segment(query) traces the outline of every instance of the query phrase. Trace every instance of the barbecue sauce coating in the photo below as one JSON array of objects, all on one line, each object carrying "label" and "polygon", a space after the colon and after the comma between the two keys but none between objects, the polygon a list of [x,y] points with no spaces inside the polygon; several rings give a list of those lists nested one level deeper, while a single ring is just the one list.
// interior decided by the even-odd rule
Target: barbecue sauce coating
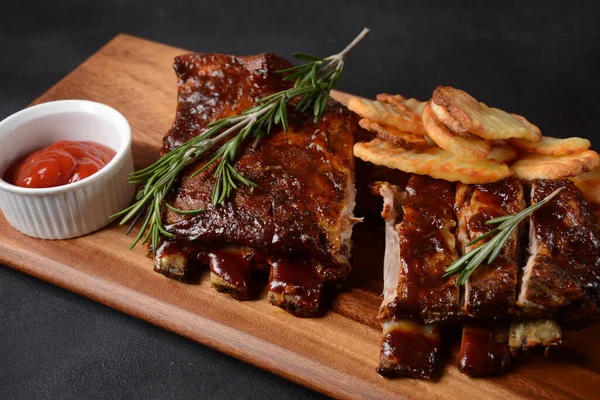
[{"label": "barbecue sauce coating", "polygon": [[237,299],[246,299],[250,297],[250,289],[253,252],[244,250],[239,248],[223,248],[207,253],[210,260],[210,271],[215,276],[212,280],[219,280],[219,285],[215,286],[219,291],[230,293]]},{"label": "barbecue sauce coating", "polygon": [[[324,281],[340,281],[351,271],[349,262],[354,201],[354,159],[352,153],[355,134],[360,131],[357,117],[336,102],[330,101],[321,119],[316,123],[311,112],[298,114],[288,105],[289,129],[285,132],[275,130],[254,145],[252,138],[238,149],[234,165],[239,173],[258,185],[253,188],[239,183],[237,191],[224,204],[211,205],[216,163],[195,177],[190,176],[212,157],[210,153],[187,167],[166,200],[174,206],[183,210],[202,209],[206,211],[196,215],[181,215],[166,208],[163,213],[166,229],[176,236],[162,244],[155,256],[155,270],[183,281],[191,263],[210,264],[212,286],[237,298],[252,297],[255,271],[271,268],[269,299],[273,303],[298,314],[311,315],[318,311]],[[178,104],[175,122],[163,141],[163,154],[205,131],[211,122],[238,114],[251,107],[261,98],[291,87],[277,71],[292,66],[287,60],[272,54],[240,57],[214,54],[188,54],[175,58],[175,68],[178,78]],[[255,255],[249,258],[244,255],[249,248]],[[268,257],[273,261],[270,266],[266,261]]]},{"label": "barbecue sauce coating", "polygon": [[257,100],[268,95],[291,87],[292,83],[283,81],[277,70],[288,68],[293,65],[281,57],[268,53],[253,56],[241,57],[219,54],[192,53],[175,57],[174,68],[178,78],[178,105],[175,123],[163,140],[163,153],[166,153],[196,136],[212,122],[229,116],[236,115],[253,106]]},{"label": "barbecue sauce coating", "polygon": [[560,187],[566,187],[553,200],[533,213],[531,218],[537,249],[531,268],[530,275],[526,273],[523,279],[524,286],[519,301],[526,311],[556,315],[558,320],[570,324],[588,323],[598,316],[600,284],[600,237],[595,217],[579,189],[570,180],[533,180],[531,201],[534,205]]},{"label": "barbecue sauce coating", "polygon": [[[496,226],[486,224],[489,219],[518,213],[523,210],[525,206],[523,187],[518,180],[510,178],[501,181],[489,184],[466,185],[462,184],[457,185],[456,203],[458,224],[457,235],[459,246],[464,254],[487,242],[490,238],[485,239],[474,245],[466,247],[466,243],[492,230]],[[506,317],[513,312],[516,299],[519,255],[519,233],[517,229],[508,240],[498,258],[490,265],[483,263],[472,273],[465,286],[463,312],[469,316],[479,318],[501,318]]]},{"label": "barbecue sauce coating", "polygon": [[[235,164],[236,169],[247,178],[256,183],[258,187],[253,188],[242,185],[226,203],[215,207],[210,204],[216,163],[190,180],[188,172],[182,179],[180,187],[173,193],[172,204],[182,209],[205,209],[203,213],[190,217],[171,212],[167,212],[168,230],[187,240],[213,244],[219,243],[266,248],[282,253],[296,252],[309,253],[311,257],[325,263],[345,264],[350,251],[340,239],[340,230],[344,228],[342,213],[347,195],[348,183],[353,168],[352,151],[352,128],[346,124],[343,109],[336,107],[328,111],[319,124],[290,115],[290,129],[262,140],[255,149],[247,148]],[[191,170],[195,171],[204,164],[200,163]]]},{"label": "barbecue sauce coating", "polygon": [[458,361],[458,368],[462,372],[472,376],[483,376],[497,374],[505,371],[510,363],[510,352],[508,346],[508,333],[506,327],[497,327],[488,322],[479,323],[474,322],[464,324],[461,346]]},{"label": "barbecue sauce coating", "polygon": [[406,188],[407,196],[403,206],[404,217],[402,223],[396,226],[398,233],[400,253],[400,268],[395,299],[383,309],[382,318],[404,318],[427,322],[456,319],[459,309],[459,290],[455,285],[455,277],[443,278],[446,269],[457,257],[453,230],[455,223],[453,210],[454,198],[453,184],[442,180],[437,180],[426,176],[412,175]]},{"label": "barbecue sauce coating", "polygon": [[156,262],[154,266],[154,271],[162,274],[170,278],[186,283],[190,281],[190,272],[193,262],[189,261],[196,257],[198,253],[197,247],[190,243],[185,243],[168,240],[163,240],[156,251],[156,259],[160,262]]},{"label": "barbecue sauce coating", "polygon": [[440,354],[440,334],[438,325],[421,325],[407,320],[398,322],[391,322],[388,328],[384,330],[379,366],[377,372],[383,376],[389,377],[398,376],[404,376],[431,380],[436,372],[436,368]]},{"label": "barbecue sauce coating", "polygon": [[[354,192],[352,187],[354,164],[352,150],[354,135],[358,130],[357,118],[343,107],[332,101],[328,106],[321,120],[315,123],[312,114],[297,114],[289,107],[289,128],[287,132],[274,132],[252,147],[252,141],[238,151],[240,155],[234,165],[241,174],[258,185],[254,188],[240,184],[234,195],[223,204],[211,206],[211,197],[215,180],[213,176],[217,163],[191,179],[190,174],[202,167],[209,157],[195,163],[186,171],[168,200],[173,206],[186,210],[202,208],[206,211],[195,216],[183,215],[165,210],[166,228],[180,240],[212,248],[224,245],[249,246],[267,250],[272,254],[302,254],[322,264],[321,274],[330,280],[343,279],[349,271],[349,254],[348,241],[342,239],[341,232],[347,230],[352,209],[346,210],[347,198]],[[289,65],[284,59],[268,54],[246,57],[193,54],[177,58],[175,67],[179,77],[179,104],[176,122],[164,141],[164,152],[202,132],[206,125],[214,120],[238,113],[250,106],[259,98],[287,87],[281,75],[273,72]]]},{"label": "barbecue sauce coating", "polygon": [[308,316],[318,313],[323,289],[323,278],[319,275],[316,267],[312,261],[307,259],[291,260],[289,258],[273,257],[269,257],[268,262],[271,266],[271,271],[269,279],[269,297],[272,303],[277,305],[289,311],[298,316]]}]

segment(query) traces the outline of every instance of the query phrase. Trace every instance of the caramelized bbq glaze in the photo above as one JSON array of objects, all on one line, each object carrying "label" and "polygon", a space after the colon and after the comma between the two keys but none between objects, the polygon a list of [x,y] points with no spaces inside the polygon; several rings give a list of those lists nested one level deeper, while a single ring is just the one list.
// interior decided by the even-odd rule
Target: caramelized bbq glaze
[{"label": "caramelized bbq glaze", "polygon": [[193,53],[176,57],[174,67],[178,80],[178,104],[175,123],[163,140],[163,153],[166,153],[196,136],[211,122],[240,113],[254,105],[256,101],[265,96],[291,87],[292,83],[283,81],[276,71],[293,66],[285,59],[270,53],[241,57],[230,55]]},{"label": "caramelized bbq glaze", "polygon": [[317,266],[311,261],[306,259],[292,260],[289,258],[271,257],[267,260],[271,267],[271,271],[269,279],[268,295],[271,302],[289,311],[298,316],[309,316],[319,312],[323,289],[324,279],[319,275]]},{"label": "caramelized bbq glaze", "polygon": [[566,187],[553,200],[533,213],[531,217],[531,256],[525,268],[520,296],[518,302],[525,312],[535,315],[553,315],[561,322],[577,325],[591,322],[598,317],[600,278],[600,238],[595,217],[579,189],[570,180],[534,180],[532,184],[531,203],[535,204],[560,187]]},{"label": "caramelized bbq glaze", "polygon": [[441,339],[438,325],[423,325],[407,320],[402,321],[391,321],[385,324],[379,365],[377,372],[383,376],[390,377],[397,375],[425,379],[432,379],[437,371]]},{"label": "caramelized bbq glaze", "polygon": [[508,327],[500,324],[494,324],[485,321],[483,322],[472,322],[466,323],[463,327],[462,340],[458,360],[458,366],[460,371],[472,376],[481,376],[497,374],[503,372],[508,368],[510,361],[510,352],[508,346]]},{"label": "caramelized bbq glaze", "polygon": [[381,214],[386,222],[386,245],[384,265],[384,297],[379,316],[383,326],[382,346],[378,372],[385,376],[404,376],[431,379],[439,366],[440,338],[438,324],[423,324],[423,321],[453,320],[458,315],[459,291],[454,284],[456,278],[444,279],[445,268],[457,257],[452,230],[455,225],[452,206],[454,198],[453,184],[422,176],[412,175],[406,187],[406,194],[400,192],[397,186],[382,182],[375,185],[384,199],[384,206]]},{"label": "caramelized bbq glaze", "polygon": [[[549,348],[562,343],[561,323],[575,329],[597,317],[600,248],[597,221],[581,192],[568,181],[533,181],[532,186],[532,204],[538,202],[560,187],[567,187],[555,200],[534,213],[531,218],[530,263],[524,268],[522,282],[520,268],[523,243],[521,232],[515,231],[494,263],[480,265],[467,281],[459,310],[458,295],[445,297],[444,293],[456,293],[440,279],[435,283],[436,262],[447,264],[453,260],[451,239],[445,239],[444,232],[451,232],[453,223],[444,192],[452,192],[451,187],[441,188],[430,178],[412,176],[408,184],[405,198],[399,187],[382,182],[374,186],[384,198],[383,218],[386,222],[386,254],[384,264],[384,298],[380,315],[384,330],[378,373],[387,376],[397,375],[430,378],[436,368],[439,340],[428,328],[439,329],[439,323],[457,319],[465,320],[458,365],[461,372],[474,376],[492,375],[504,372],[509,368],[511,354],[516,356],[535,347]],[[523,184],[515,179],[507,179],[497,183],[482,185],[457,185],[454,209],[459,223],[456,233],[458,246],[463,254],[471,249],[466,245],[469,241],[490,231],[493,227],[486,224],[489,219],[520,212],[526,206]],[[420,293],[426,293],[428,302],[421,302]],[[448,290],[429,290],[437,285]],[[523,288],[516,302],[518,287]],[[444,304],[455,305],[444,310]]]},{"label": "caramelized bbq glaze", "polygon": [[[321,280],[334,281],[344,279],[349,272],[350,240],[354,203],[354,162],[352,151],[355,135],[359,130],[356,116],[334,101],[330,101],[321,119],[315,123],[312,113],[298,114],[288,107],[289,130],[273,133],[255,144],[251,140],[240,148],[234,166],[243,176],[256,183],[257,187],[239,185],[234,195],[225,202],[216,206],[211,205],[216,163],[192,178],[192,174],[204,165],[210,155],[192,164],[185,170],[168,199],[169,203],[182,210],[205,209],[203,213],[192,216],[178,214],[168,209],[164,211],[165,227],[177,237],[172,242],[179,244],[182,249],[195,248],[185,256],[196,258],[193,253],[210,255],[211,264],[219,265],[219,271],[228,270],[227,276],[246,276],[247,264],[232,261],[226,269],[215,254],[223,247],[250,247],[274,257],[298,260],[287,276],[311,263]],[[168,151],[206,130],[210,122],[239,113],[255,104],[258,99],[290,87],[276,71],[291,66],[286,60],[271,54],[243,57],[209,54],[191,54],[177,57],[175,67],[178,77],[178,106],[175,124],[163,140],[163,153]],[[165,261],[157,257],[155,264],[169,266],[169,259],[180,257],[175,245]],[[239,275],[231,270],[235,265],[243,265]],[[250,270],[265,265],[250,263]]]},{"label": "caramelized bbq glaze", "polygon": [[[462,255],[487,242],[489,238],[471,246],[467,246],[468,242],[491,231],[495,226],[486,224],[489,219],[517,213],[523,210],[525,206],[523,187],[518,180],[509,178],[498,182],[482,185],[470,185],[458,184],[456,196],[456,208],[458,224],[457,233],[458,246]],[[514,311],[514,305],[516,300],[517,284],[519,265],[520,232],[516,230],[506,243],[499,257],[490,265],[483,263],[473,272],[466,283],[462,311],[468,316],[480,318],[504,318]]]},{"label": "caramelized bbq glaze", "polygon": [[[163,240],[156,251],[155,255],[156,261],[154,267],[154,271],[162,274],[170,278],[178,280],[187,283],[190,281],[190,271],[195,265],[194,258],[200,258],[199,250],[194,244],[169,240]],[[161,262],[159,261],[170,260],[167,262]]]},{"label": "caramelized bbq glaze", "polygon": [[[350,251],[339,238],[343,222],[341,216],[347,194],[349,176],[353,168],[352,151],[352,127],[346,121],[343,109],[333,105],[319,123],[290,115],[290,127],[287,132],[281,132],[264,139],[254,148],[246,148],[242,155],[234,165],[239,172],[259,186],[254,188],[242,185],[226,203],[215,207],[210,204],[214,179],[215,164],[193,178],[189,178],[190,173],[201,167],[201,162],[183,176],[181,183],[170,200],[174,206],[185,210],[201,208],[206,211],[193,217],[167,212],[167,229],[182,239],[207,243],[229,243],[235,245],[268,248],[281,252],[307,252],[313,258],[326,263],[345,264]],[[348,271],[341,271],[340,278]]]},{"label": "caramelized bbq glaze", "polygon": [[412,175],[406,187],[407,195],[403,205],[403,220],[396,228],[398,233],[400,270],[398,276],[395,298],[381,310],[381,318],[406,318],[428,323],[456,319],[459,309],[459,290],[455,285],[455,277],[443,278],[446,269],[457,257],[453,230],[455,225],[453,209],[454,199],[454,185],[448,181],[438,180],[426,176]]},{"label": "caramelized bbq glaze", "polygon": [[215,288],[221,292],[229,293],[237,299],[248,299],[251,293],[252,269],[256,256],[256,251],[251,248],[228,247],[224,247],[208,252],[209,263],[211,274],[211,282]]}]

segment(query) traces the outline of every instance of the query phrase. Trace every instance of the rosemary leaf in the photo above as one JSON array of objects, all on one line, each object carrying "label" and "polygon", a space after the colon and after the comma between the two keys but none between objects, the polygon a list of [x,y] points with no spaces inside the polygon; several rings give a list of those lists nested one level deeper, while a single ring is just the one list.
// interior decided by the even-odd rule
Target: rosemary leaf
[{"label": "rosemary leaf", "polygon": [[183,210],[182,210],[171,205],[167,202],[165,200],[164,204],[167,208],[179,214],[186,215],[195,215],[204,212],[204,209]]},{"label": "rosemary leaf", "polygon": [[295,58],[306,61],[323,61],[323,59],[306,53],[298,52],[292,53],[292,55]]},{"label": "rosemary leaf", "polygon": [[486,224],[491,225],[498,224],[507,220],[508,219],[509,219],[513,216],[511,215],[508,215],[504,216],[498,217],[488,220],[486,223]]},{"label": "rosemary leaf", "polygon": [[488,257],[487,264],[488,265],[492,264],[494,260],[498,257],[504,246],[504,245],[508,240],[512,234],[514,229],[518,226],[518,222],[514,225],[507,229],[497,236],[499,245],[493,248]]},{"label": "rosemary leaf", "polygon": [[317,72],[320,65],[320,64],[315,63],[312,68],[310,73],[310,77],[313,88],[317,89],[318,83]]},{"label": "rosemary leaf", "polygon": [[287,102],[285,97],[282,97],[280,101],[280,106],[279,104],[281,117],[280,116],[282,126],[284,131],[287,131],[289,126],[288,122],[287,111]]},{"label": "rosemary leaf", "polygon": [[472,245],[477,243],[482,240],[486,239],[486,238],[494,235],[499,232],[499,229],[497,228],[493,228],[495,229],[491,230],[485,234],[481,235],[467,243],[467,246],[472,246]]}]

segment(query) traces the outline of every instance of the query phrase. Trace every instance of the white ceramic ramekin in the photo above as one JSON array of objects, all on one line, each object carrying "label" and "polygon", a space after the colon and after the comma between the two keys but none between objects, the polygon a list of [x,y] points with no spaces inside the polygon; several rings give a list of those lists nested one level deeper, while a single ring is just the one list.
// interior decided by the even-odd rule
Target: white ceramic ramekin
[{"label": "white ceramic ramekin", "polygon": [[47,239],[63,239],[81,236],[99,229],[111,222],[109,216],[126,207],[131,201],[135,187],[126,181],[133,168],[130,127],[124,116],[113,108],[99,103],[82,100],[65,100],[46,103],[31,107],[16,113],[0,122],[0,178],[17,158],[61,140],[94,141],[115,150],[116,155],[104,168],[89,177],[77,182],[53,188],[32,189],[19,187],[0,180],[0,208],[8,222],[20,232],[33,237]]}]

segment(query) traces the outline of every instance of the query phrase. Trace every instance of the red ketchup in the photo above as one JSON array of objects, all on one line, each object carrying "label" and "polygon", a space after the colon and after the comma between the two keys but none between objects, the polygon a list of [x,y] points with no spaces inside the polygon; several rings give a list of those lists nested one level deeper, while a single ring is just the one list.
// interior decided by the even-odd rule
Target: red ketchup
[{"label": "red ketchup", "polygon": [[30,155],[21,157],[14,162],[4,175],[4,180],[14,185],[27,188],[45,188],[61,186],[70,183],[76,182],[92,175],[104,167],[117,154],[111,149],[98,143],[86,141],[60,141],[51,145],[36,151]]}]

